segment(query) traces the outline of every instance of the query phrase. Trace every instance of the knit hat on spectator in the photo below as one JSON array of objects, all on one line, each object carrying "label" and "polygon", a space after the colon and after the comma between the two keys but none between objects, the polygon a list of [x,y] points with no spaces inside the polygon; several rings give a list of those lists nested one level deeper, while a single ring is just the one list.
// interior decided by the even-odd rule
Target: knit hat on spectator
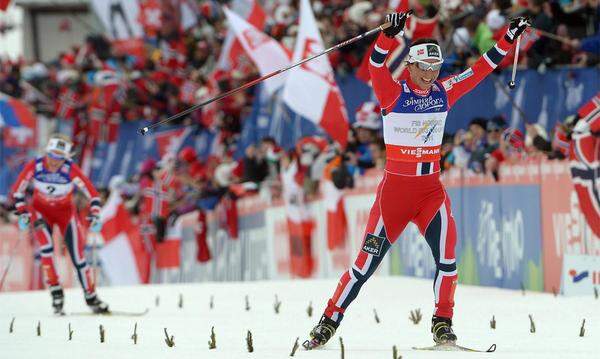
[{"label": "knit hat on spectator", "polygon": [[496,9],[492,9],[486,16],[485,22],[492,31],[495,31],[499,29],[504,26],[504,24],[506,21],[505,17],[501,15],[500,10]]},{"label": "knit hat on spectator", "polygon": [[198,161],[194,161],[191,165],[189,169],[189,174],[192,178],[199,179],[205,179],[207,175],[206,169],[205,168],[202,164],[202,163]]},{"label": "knit hat on spectator", "polygon": [[110,178],[109,182],[108,187],[111,192],[115,191],[119,191],[126,182],[124,177],[121,175],[115,175]]},{"label": "knit hat on spectator", "polygon": [[298,142],[296,147],[298,152],[311,151],[315,152],[319,152],[324,151],[327,146],[327,142],[324,138],[316,136],[308,136],[300,139]]},{"label": "knit hat on spectator", "polygon": [[76,81],[79,77],[79,72],[75,70],[69,69],[64,69],[59,71],[58,71],[56,79],[59,84],[64,84],[70,81]]},{"label": "knit hat on spectator", "polygon": [[[39,62],[29,66],[23,67],[21,74],[25,80],[30,81],[36,79],[40,79],[48,77],[49,73],[48,68],[43,63]],[[1,66],[1,61],[0,64]]]},{"label": "knit hat on spectator", "polygon": [[474,117],[469,123],[469,128],[471,125],[475,125],[479,127],[483,130],[485,131],[487,127],[487,122],[488,122],[485,118],[479,117]]},{"label": "knit hat on spectator", "polygon": [[346,10],[345,15],[349,20],[359,25],[364,25],[367,18],[367,14],[371,13],[373,6],[370,2],[366,1],[356,3]]},{"label": "knit hat on spectator", "polygon": [[537,123],[532,125],[535,129],[537,133],[534,137],[528,133],[526,135],[525,140],[525,144],[528,148],[535,145],[534,141],[535,137],[539,136],[540,137],[545,141],[549,141],[549,137],[547,132],[545,128],[541,125]]},{"label": "knit hat on spectator", "polygon": [[140,172],[142,174],[148,174],[152,172],[156,167],[156,162],[154,159],[150,158],[141,163]]},{"label": "knit hat on spectator", "polygon": [[118,84],[120,79],[119,80],[119,76],[115,71],[107,70],[101,70],[103,71],[98,71],[94,76],[94,82],[96,85],[103,86],[108,86]]},{"label": "knit hat on spectator", "polygon": [[195,161],[197,157],[195,149],[191,146],[187,146],[180,151],[178,155],[178,160],[185,162],[189,164]]},{"label": "knit hat on spectator", "polygon": [[295,19],[293,9],[289,6],[284,4],[280,4],[274,12],[274,16],[273,17],[276,23],[279,24],[287,25],[291,25]]},{"label": "knit hat on spectator", "polygon": [[468,31],[465,27],[461,27],[456,29],[452,36],[452,40],[455,47],[460,48],[466,48],[470,47],[471,38]]},{"label": "knit hat on spectator", "polygon": [[382,126],[382,122],[380,114],[380,107],[376,103],[367,101],[362,104],[358,109],[355,116],[356,120],[353,125],[353,127],[358,128],[362,128],[375,131],[379,130]]},{"label": "knit hat on spectator", "polygon": [[570,145],[567,133],[563,125],[556,123],[554,130],[554,135],[552,141],[552,145],[553,149],[557,150],[562,153],[565,157],[569,157]]},{"label": "knit hat on spectator", "polygon": [[520,130],[513,128],[510,128],[510,127],[503,131],[502,136],[505,142],[506,142],[512,147],[516,149],[522,149],[524,146],[524,138],[523,134]]}]

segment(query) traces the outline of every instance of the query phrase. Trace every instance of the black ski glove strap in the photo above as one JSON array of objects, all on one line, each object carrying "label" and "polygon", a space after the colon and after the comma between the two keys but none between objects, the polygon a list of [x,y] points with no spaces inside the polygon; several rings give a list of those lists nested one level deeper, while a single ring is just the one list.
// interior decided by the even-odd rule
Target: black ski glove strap
[{"label": "black ski glove strap", "polygon": [[383,30],[383,32],[388,38],[393,38],[403,30],[405,25],[408,13],[391,13],[386,15],[385,22],[391,23],[391,26]]},{"label": "black ski glove strap", "polygon": [[519,17],[512,19],[505,35],[505,40],[512,44],[516,38],[522,34],[527,28],[531,26],[530,18],[525,16],[526,17]]}]

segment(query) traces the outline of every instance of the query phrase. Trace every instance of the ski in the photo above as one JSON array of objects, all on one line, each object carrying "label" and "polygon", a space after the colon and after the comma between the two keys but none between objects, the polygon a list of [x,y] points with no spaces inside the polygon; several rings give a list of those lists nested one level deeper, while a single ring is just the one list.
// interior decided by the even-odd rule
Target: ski
[{"label": "ski", "polygon": [[146,308],[145,310],[137,312],[133,311],[117,311],[111,310],[105,313],[82,312],[70,312],[68,313],[64,312],[58,315],[69,316],[114,316],[135,317],[144,316],[149,312],[149,308]]},{"label": "ski", "polygon": [[433,346],[425,347],[412,347],[413,350],[441,351],[454,351],[477,352],[486,352],[488,353],[495,352],[496,348],[496,344],[492,344],[487,350],[479,350],[461,346],[456,344],[450,343],[443,344],[437,344]]}]

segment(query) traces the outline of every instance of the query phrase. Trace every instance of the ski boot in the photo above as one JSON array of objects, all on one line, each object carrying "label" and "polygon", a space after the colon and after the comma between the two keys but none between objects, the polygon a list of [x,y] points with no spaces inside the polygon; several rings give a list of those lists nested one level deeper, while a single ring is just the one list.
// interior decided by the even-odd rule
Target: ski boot
[{"label": "ski boot", "polygon": [[306,350],[310,350],[324,345],[333,337],[339,324],[327,317],[328,316],[323,315],[317,325],[313,329],[310,333],[310,340],[306,340],[303,344],[303,346]]},{"label": "ski boot", "polygon": [[86,303],[95,314],[110,314],[108,304],[100,300],[95,293],[89,296],[86,295]]},{"label": "ski boot", "polygon": [[454,333],[452,329],[452,320],[448,318],[433,316],[432,320],[432,324],[431,331],[433,334],[433,339],[436,344],[456,344],[457,337]]},{"label": "ski boot", "polygon": [[50,286],[50,292],[52,299],[52,306],[54,310],[54,314],[59,315],[63,315],[65,314],[63,310],[64,302],[64,293],[63,288],[59,285],[55,285],[57,286]]}]

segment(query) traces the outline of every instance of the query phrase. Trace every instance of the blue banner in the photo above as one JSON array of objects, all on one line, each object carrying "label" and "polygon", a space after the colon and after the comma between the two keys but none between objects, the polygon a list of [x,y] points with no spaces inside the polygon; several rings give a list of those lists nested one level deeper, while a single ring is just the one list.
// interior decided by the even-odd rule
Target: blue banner
[{"label": "blue banner", "polygon": [[[538,185],[487,185],[483,186],[469,186],[447,189],[452,203],[452,211],[457,227],[457,245],[456,249],[459,278],[460,283],[518,289],[522,287],[531,290],[543,291],[541,214],[540,209],[540,190]],[[392,274],[399,274],[433,279],[435,272],[435,264],[428,245],[416,226],[411,224],[407,228],[391,251]]]}]

